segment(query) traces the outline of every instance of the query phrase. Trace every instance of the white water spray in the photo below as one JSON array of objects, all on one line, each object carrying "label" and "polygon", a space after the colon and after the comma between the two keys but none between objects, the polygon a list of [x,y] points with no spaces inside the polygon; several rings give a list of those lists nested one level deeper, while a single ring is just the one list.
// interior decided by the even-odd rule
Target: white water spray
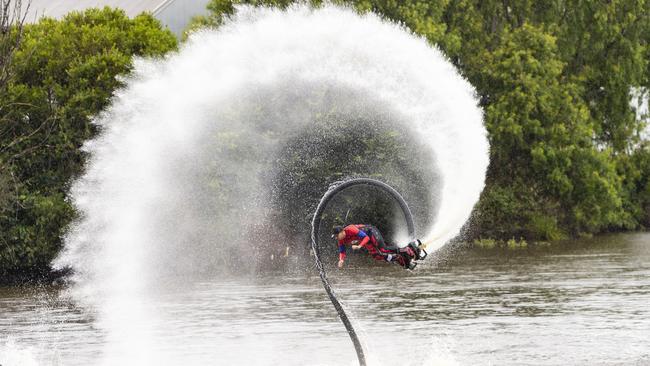
[{"label": "white water spray", "polygon": [[[90,154],[86,174],[73,185],[72,198],[82,216],[67,235],[65,249],[55,265],[74,268],[74,297],[97,310],[98,325],[105,330],[111,347],[105,353],[122,355],[110,362],[146,363],[153,360],[146,350],[155,346],[142,343],[151,339],[157,311],[142,300],[163,290],[225,272],[232,254],[254,240],[260,227],[273,221],[269,173],[276,170],[280,150],[297,136],[311,133],[318,122],[330,118],[340,125],[348,119],[389,121],[395,130],[414,136],[414,143],[425,147],[431,166],[421,166],[422,171],[435,171],[440,178],[438,193],[431,196],[433,225],[422,235],[432,251],[459,234],[482,190],[488,161],[488,143],[473,88],[463,79],[439,51],[398,26],[381,20],[373,14],[360,16],[349,10],[327,5],[314,11],[302,5],[283,10],[240,8],[236,16],[217,30],[196,32],[179,52],[163,60],[139,60],[124,89],[118,92],[110,108],[96,120],[103,132],[85,147]],[[314,135],[313,145],[321,143],[318,135]],[[305,238],[311,228],[305,227]]]}]

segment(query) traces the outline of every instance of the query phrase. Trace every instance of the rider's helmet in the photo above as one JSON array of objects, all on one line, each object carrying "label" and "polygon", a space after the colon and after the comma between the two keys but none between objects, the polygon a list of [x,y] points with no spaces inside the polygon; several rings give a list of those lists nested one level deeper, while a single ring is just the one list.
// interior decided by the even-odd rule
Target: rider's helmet
[{"label": "rider's helmet", "polygon": [[343,230],[343,226],[337,225],[332,227],[332,238],[336,238],[337,235]]}]

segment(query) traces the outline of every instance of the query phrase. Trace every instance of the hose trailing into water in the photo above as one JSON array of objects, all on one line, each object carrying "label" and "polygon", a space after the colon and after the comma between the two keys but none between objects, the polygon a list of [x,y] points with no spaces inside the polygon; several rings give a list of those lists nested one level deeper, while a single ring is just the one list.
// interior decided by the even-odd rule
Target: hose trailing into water
[{"label": "hose trailing into water", "polygon": [[311,242],[312,249],[319,274],[325,290],[337,313],[344,325],[354,345],[360,366],[366,366],[366,361],[362,345],[356,332],[342,305],[338,299],[327,278],[325,269],[320,259],[320,254],[318,241],[320,226],[322,215],[329,202],[340,192],[353,186],[360,185],[365,185],[378,188],[388,194],[397,201],[403,213],[407,226],[408,234],[410,238],[415,238],[415,227],[412,215],[406,202],[402,196],[393,188],[387,184],[375,179],[367,178],[356,178],[332,184],[324,195],[319,203],[312,219]]}]

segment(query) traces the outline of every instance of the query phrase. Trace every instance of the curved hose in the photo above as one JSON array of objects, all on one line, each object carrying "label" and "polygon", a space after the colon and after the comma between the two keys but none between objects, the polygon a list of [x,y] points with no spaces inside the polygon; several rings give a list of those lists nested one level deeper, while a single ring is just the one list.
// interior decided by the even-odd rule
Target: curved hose
[{"label": "curved hose", "polygon": [[367,185],[379,188],[394,198],[398,203],[404,215],[407,225],[408,234],[411,238],[415,238],[415,227],[412,215],[406,202],[402,196],[393,188],[387,184],[377,180],[369,178],[357,178],[335,183],[330,186],[328,190],[321,199],[312,219],[311,243],[317,268],[322,282],[328,296],[345,327],[354,345],[360,366],[366,366],[365,356],[362,346],[354,328],[343,308],[342,304],[338,300],[326,276],[325,270],[320,258],[318,239],[321,217],[328,204],[337,194],[346,189],[356,185]]}]

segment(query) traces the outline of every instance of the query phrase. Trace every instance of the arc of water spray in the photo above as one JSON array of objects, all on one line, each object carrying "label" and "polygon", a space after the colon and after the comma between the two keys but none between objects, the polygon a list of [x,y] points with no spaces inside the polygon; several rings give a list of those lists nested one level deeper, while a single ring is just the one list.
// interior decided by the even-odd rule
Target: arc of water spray
[{"label": "arc of water spray", "polygon": [[411,239],[415,237],[415,227],[413,218],[409,208],[403,197],[393,188],[387,184],[377,180],[369,178],[357,178],[332,184],[322,198],[317,207],[312,220],[311,243],[317,269],[326,292],[336,311],[344,325],[354,345],[360,366],[366,366],[366,361],[362,345],[356,332],[340,301],[338,299],[327,278],[325,269],[320,258],[320,253],[318,247],[318,238],[321,219],[323,213],[329,202],[340,192],[355,185],[367,185],[379,188],[387,193],[397,201],[404,215],[407,225],[408,233]]},{"label": "arc of water spray", "polygon": [[[143,311],[158,291],[172,291],[180,283],[202,280],[228,270],[226,253],[240,250],[241,229],[267,216],[271,197],[267,178],[272,172],[292,174],[301,166],[277,162],[276,156],[304,136],[313,136],[314,122],[380,121],[409,138],[425,159],[403,167],[381,166],[387,176],[422,173],[440,180],[422,181],[422,187],[436,185],[437,189],[429,192],[425,222],[435,222],[422,239],[437,238],[427,249],[434,250],[460,232],[481,193],[489,160],[489,145],[476,92],[438,49],[406,29],[369,12],[362,16],[352,10],[327,3],[315,9],[303,3],[286,9],[239,7],[236,14],[217,29],[196,31],[178,52],[162,59],[139,60],[108,108],[94,120],[103,132],[83,147],[89,157],[84,174],[71,187],[70,199],[80,214],[65,236],[65,247],[53,266],[73,269],[71,295],[76,302],[97,310],[96,325],[106,334],[107,348],[98,363],[115,364],[114,359],[132,360],[131,355],[154,354],[160,339],[158,313]],[[312,141],[318,149],[297,149],[305,154],[332,146],[329,137]],[[142,326],[134,327],[136,318]]]}]

